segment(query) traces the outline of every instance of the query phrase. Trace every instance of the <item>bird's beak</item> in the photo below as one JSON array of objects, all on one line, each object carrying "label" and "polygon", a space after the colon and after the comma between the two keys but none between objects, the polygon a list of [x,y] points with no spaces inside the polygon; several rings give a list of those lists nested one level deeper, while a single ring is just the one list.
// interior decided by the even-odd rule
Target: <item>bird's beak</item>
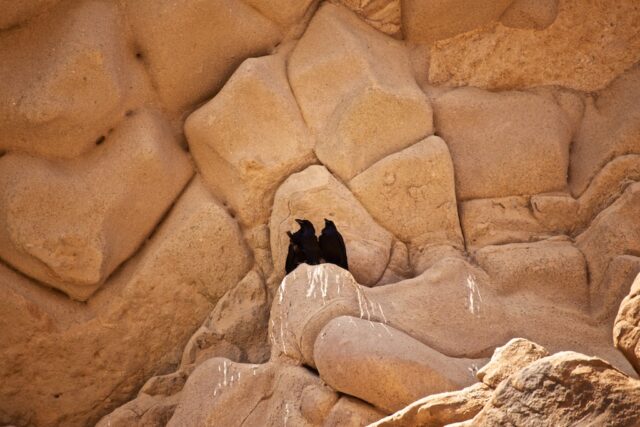
[{"label": "bird's beak", "polygon": [[295,219],[296,222],[300,225],[304,224],[303,223],[303,220],[299,219]]}]

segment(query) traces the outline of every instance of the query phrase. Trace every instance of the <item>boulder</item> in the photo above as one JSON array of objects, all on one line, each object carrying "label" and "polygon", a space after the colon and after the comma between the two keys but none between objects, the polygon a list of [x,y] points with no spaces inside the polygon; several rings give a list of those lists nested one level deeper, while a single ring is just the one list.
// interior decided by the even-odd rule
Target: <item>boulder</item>
[{"label": "boulder", "polygon": [[382,159],[352,179],[349,183],[350,189],[370,213],[376,221],[404,242],[410,242],[415,245],[436,244],[449,244],[460,248],[464,246],[457,210],[454,183],[453,167],[447,146],[441,138],[432,136],[412,146]]},{"label": "boulder", "polygon": [[542,30],[552,24],[558,13],[558,0],[514,0],[502,15],[500,19],[501,23],[509,27],[516,28]]},{"label": "boulder", "polygon": [[20,286],[18,293],[40,309],[25,317],[37,319],[42,311],[51,321],[50,325],[33,323],[32,330],[38,331],[35,339],[17,341],[11,333],[23,320],[9,318],[1,311],[2,325],[0,341],[12,343],[0,355],[0,422],[13,420],[19,424],[84,426],[96,423],[101,416],[132,398],[148,378],[176,366],[187,340],[203,321],[219,299],[247,273],[252,260],[236,223],[208,193],[200,181],[195,179],[188,187],[162,224],[135,257],[128,262],[85,304],[80,304],[31,282]]},{"label": "boulder", "polygon": [[523,338],[514,338],[501,347],[496,348],[490,361],[476,373],[478,379],[488,386],[494,389],[504,380],[513,374],[537,360],[549,355],[548,351],[543,347],[535,343]]},{"label": "boulder", "polygon": [[314,352],[314,360],[321,378],[334,389],[340,392],[357,397],[385,411],[393,412],[426,395],[455,390],[473,383],[474,379],[469,370],[473,360],[448,357],[430,348],[404,333],[382,323],[369,321],[355,317],[342,316],[333,319],[322,329],[315,343]]},{"label": "boulder", "polygon": [[461,33],[467,32],[497,20],[514,0],[481,0],[470,3],[464,0],[402,0],[402,21],[405,37],[411,42],[431,44],[436,41],[449,38]]},{"label": "boulder", "polygon": [[[640,12],[634,0],[621,0],[613,7],[610,3],[571,1],[562,1],[555,19],[547,28],[540,30],[527,30],[494,24],[445,40],[440,41],[431,46],[429,81],[434,85],[478,87],[493,90],[511,89],[550,85],[555,85],[586,92],[596,91],[605,87],[620,74],[633,66],[638,60],[640,52],[640,40],[636,36],[637,22],[640,17]],[[534,8],[544,9],[550,0],[529,0],[529,4]],[[416,4],[427,6],[431,1],[412,0]],[[468,2],[457,0],[465,9],[470,8]],[[485,0],[474,4],[482,5],[493,0]],[[585,52],[589,52],[589,60],[585,60]]]},{"label": "boulder", "polygon": [[253,363],[262,363],[268,359],[269,349],[267,330],[270,308],[270,299],[263,280],[257,272],[252,270],[237,285],[221,298],[203,325],[227,341],[236,345],[242,352],[242,357],[239,361]]},{"label": "boulder", "polygon": [[640,94],[640,67],[636,66],[617,78],[605,89],[592,96],[587,98],[586,107],[583,121],[572,146],[570,184],[574,195],[582,194],[591,181],[606,164],[619,156],[633,154],[640,154],[640,107],[636,102]]},{"label": "boulder", "polygon": [[432,133],[432,110],[427,98],[417,85],[413,76],[408,51],[401,43],[382,34],[361,21],[356,15],[343,7],[326,2],[321,6],[293,51],[288,64],[288,73],[293,93],[298,101],[306,122],[317,137],[315,152],[322,163],[343,180],[347,181],[383,157],[409,146]]},{"label": "boulder", "polygon": [[482,409],[492,396],[493,390],[483,383],[476,383],[461,390],[436,394],[425,397],[416,401],[399,411],[372,424],[367,427],[407,427],[411,426],[434,427],[439,427],[462,421],[471,419]]},{"label": "boulder", "polygon": [[614,324],[613,336],[614,344],[625,356],[633,366],[636,371],[640,374],[640,275],[638,275],[632,285],[628,295],[624,299],[621,304]]},{"label": "boulder", "polygon": [[183,188],[193,172],[187,156],[180,148],[167,125],[158,114],[144,111],[127,118],[98,146],[81,158],[70,160],[48,160],[17,153],[10,153],[0,158],[0,257],[22,272],[81,301],[87,300],[116,268],[136,251],[152,231]]},{"label": "boulder", "polygon": [[612,259],[618,255],[640,255],[640,225],[637,220],[637,214],[640,210],[640,183],[636,183],[629,186],[620,198],[599,214],[585,231],[575,238],[576,245],[583,253],[587,262],[592,286],[599,286],[604,277],[607,268]]},{"label": "boulder", "polygon": [[436,127],[439,135],[447,142],[454,163],[457,197],[462,200],[525,195],[563,190],[566,186],[571,126],[569,119],[556,103],[545,97],[531,93],[512,91],[494,93],[475,88],[461,88],[447,93],[437,98],[434,103]]},{"label": "boulder", "polygon": [[587,266],[583,254],[569,242],[555,241],[542,241],[534,243],[518,243],[495,246],[487,246],[475,252],[474,257],[479,266],[490,276],[500,295],[508,295],[514,293],[529,295],[539,300],[543,299],[553,304],[586,313],[589,309],[590,289],[587,274]]},{"label": "boulder", "polygon": [[298,218],[305,218],[311,221],[319,235],[324,225],[324,217],[333,220],[345,241],[349,263],[349,269],[360,283],[371,286],[379,281],[389,261],[392,242],[392,235],[377,224],[356,198],[334,177],[323,166],[311,166],[303,171],[292,175],[284,181],[276,193],[270,221],[270,235],[274,269],[276,275],[280,278],[284,276],[284,268],[289,239],[285,232],[297,230],[299,226],[293,221]]},{"label": "boulder", "polygon": [[162,101],[169,110],[178,112],[208,98],[220,89],[233,71],[245,58],[267,54],[281,40],[281,32],[277,25],[243,2],[228,0],[212,2],[201,0],[139,0],[126,3],[126,12],[131,24],[138,49],[137,54],[147,67]]},{"label": "boulder", "polygon": [[[301,401],[303,396],[309,400],[309,393],[323,396],[329,391],[324,389],[322,381],[308,370],[299,366],[275,363],[257,365],[237,364],[221,358],[212,358],[200,365],[190,376],[181,394],[180,401],[167,427],[188,425],[209,426],[227,426],[231,427],[245,425],[275,426],[288,425],[317,426],[321,425],[307,421],[302,411]],[[338,397],[335,392],[330,392],[329,400],[336,401]],[[331,410],[331,402],[321,407],[326,411]],[[325,418],[327,414],[323,413],[321,418]]]},{"label": "boulder", "polygon": [[249,226],[267,222],[276,189],[285,178],[314,162],[313,141],[287,82],[284,58],[279,55],[245,60],[218,94],[210,101],[190,115],[185,124],[185,131],[191,151],[206,184],[218,198],[231,208],[242,224]]},{"label": "boulder", "polygon": [[640,401],[640,381],[624,374],[603,360],[572,352],[561,352],[538,360],[513,374],[499,385],[490,401],[471,421],[470,426],[500,426],[504,425],[533,426],[612,425],[621,426],[634,426],[640,424],[640,413],[637,409]]},{"label": "boulder", "polygon": [[[2,61],[0,68],[0,150],[19,151],[35,156],[63,158],[72,158],[89,151],[119,123],[128,111],[138,108],[149,94],[151,86],[141,65],[137,63],[128,45],[126,25],[114,2],[92,0],[83,2],[61,2],[49,12],[33,19],[21,26],[0,35],[0,57]],[[10,19],[13,11],[24,10],[30,3],[33,8],[38,3],[43,7],[54,2],[19,2],[1,1],[2,21],[7,10]]]},{"label": "boulder", "polygon": [[341,4],[353,11],[362,19],[374,28],[397,39],[402,37],[401,18],[401,0],[330,0],[332,3]]}]

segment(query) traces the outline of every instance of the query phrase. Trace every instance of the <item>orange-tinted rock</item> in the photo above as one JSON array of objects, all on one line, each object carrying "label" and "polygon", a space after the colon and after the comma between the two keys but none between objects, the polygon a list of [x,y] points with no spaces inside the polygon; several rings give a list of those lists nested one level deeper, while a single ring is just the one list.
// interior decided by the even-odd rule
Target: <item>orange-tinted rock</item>
[{"label": "orange-tinted rock", "polygon": [[462,0],[402,0],[402,7],[403,25],[406,38],[412,42],[425,43],[432,43],[438,40],[449,38],[461,33],[467,32],[497,20],[514,0],[477,0],[473,2]]},{"label": "orange-tinted rock", "polygon": [[[187,188],[163,223],[139,253],[97,293],[85,304],[76,303],[31,283],[24,283],[25,291],[20,291],[54,321],[51,327],[40,327],[37,339],[16,341],[0,354],[0,414],[21,424],[82,426],[92,425],[107,412],[132,398],[147,379],[159,372],[166,372],[179,362],[181,352],[193,331],[200,325],[217,301],[247,273],[251,260],[237,224],[209,194],[198,179]],[[20,326],[20,320],[5,317],[4,311],[0,311],[0,316],[8,327],[0,330],[0,341],[7,342],[3,335]]]},{"label": "orange-tinted rock", "polygon": [[92,0],[84,2],[63,2],[48,13],[38,17],[18,28],[0,33],[0,150],[20,151],[37,156],[71,158],[88,151],[121,121],[127,111],[141,105],[149,92],[150,85],[128,44],[126,26],[114,2]]},{"label": "orange-tinted rock", "polygon": [[[544,85],[557,85],[588,92],[604,88],[614,79],[637,62],[640,54],[640,39],[636,36],[640,11],[635,0],[620,0],[614,3],[604,2],[587,2],[580,0],[563,0],[560,4],[557,16],[553,23],[543,30],[526,30],[495,24],[445,40],[441,40],[432,46],[429,79],[433,85],[462,86],[475,86],[493,90],[522,88]],[[546,3],[547,0],[535,0],[536,4]]]},{"label": "orange-tinted rock", "polygon": [[22,272],[68,294],[74,299],[85,300],[100,287],[112,272],[138,249],[176,198],[193,172],[186,155],[181,149],[161,117],[155,113],[141,112],[128,118],[87,155],[73,160],[46,160],[12,152],[0,158],[0,257]]},{"label": "orange-tinted rock", "polygon": [[297,44],[289,60],[288,71],[292,90],[299,103],[306,122],[317,137],[315,151],[318,157],[331,171],[344,180],[348,180],[387,155],[407,147],[432,133],[432,112],[430,104],[415,82],[407,49],[399,42],[378,32],[363,22],[354,14],[343,7],[325,3],[315,15],[301,40]]},{"label": "orange-tinted rock", "polygon": [[640,96],[640,66],[633,69],[620,76],[605,89],[593,96],[587,98],[585,113],[581,126],[575,138],[575,142],[572,147],[570,184],[575,196],[583,193],[589,184],[605,165],[619,156],[634,154],[640,154],[640,107],[636,101]]},{"label": "orange-tinted rock", "polygon": [[232,209],[243,224],[254,225],[267,222],[277,187],[287,176],[300,170],[314,161],[312,137],[305,124],[291,91],[287,79],[283,56],[268,56],[255,59],[248,59],[242,64],[223,88],[213,99],[190,115],[185,125],[185,131],[193,155],[207,185],[216,195]]},{"label": "orange-tinted rock", "polygon": [[540,95],[515,91],[495,93],[473,88],[460,88],[437,98],[434,105],[437,132],[448,144],[455,170],[456,191],[459,199],[488,198],[532,194],[564,190],[566,186],[572,123],[556,103]]},{"label": "orange-tinted rock", "polygon": [[213,2],[202,0],[135,0],[126,3],[127,14],[131,22],[140,57],[147,66],[162,101],[170,110],[179,111],[209,97],[221,88],[236,67],[247,57],[266,54],[280,41],[280,28],[242,1],[224,0]]}]

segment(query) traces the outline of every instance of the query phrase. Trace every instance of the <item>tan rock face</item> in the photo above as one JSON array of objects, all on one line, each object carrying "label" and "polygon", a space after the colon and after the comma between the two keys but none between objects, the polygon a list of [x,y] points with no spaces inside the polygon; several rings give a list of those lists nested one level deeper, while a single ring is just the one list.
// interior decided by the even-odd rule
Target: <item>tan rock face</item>
[{"label": "tan rock face", "polygon": [[[261,365],[246,365],[234,363],[224,359],[212,358],[200,365],[189,378],[182,393],[181,400],[167,426],[199,425],[206,426],[225,425],[229,426],[240,425],[239,420],[246,426],[270,426],[295,425],[308,426],[337,425],[355,425],[346,423],[354,416],[353,412],[361,414],[361,421],[370,422],[380,415],[364,404],[351,404],[345,409],[345,402],[338,401],[338,395],[323,385],[322,381],[305,368],[298,366],[271,362]],[[326,424],[321,421],[330,416],[333,422]]]},{"label": "tan rock face", "polygon": [[640,373],[640,276],[637,276],[633,283],[629,293],[623,300],[615,321],[613,333],[614,345],[621,350],[634,367],[636,372]]},{"label": "tan rock face", "polygon": [[[314,357],[318,371],[323,380],[340,392],[357,397],[387,411],[395,411],[423,396],[444,391],[452,391],[473,383],[473,378],[468,369],[474,361],[466,359],[456,359],[445,356],[405,334],[382,323],[372,322],[355,317],[340,316],[334,319],[323,328],[315,342]],[[371,387],[372,377],[377,383],[377,387]],[[403,353],[404,357],[396,357]]]},{"label": "tan rock face", "polygon": [[408,40],[421,43],[432,43],[438,40],[447,39],[461,33],[464,33],[497,20],[514,0],[481,0],[470,3],[463,0],[402,0],[404,33]]},{"label": "tan rock face", "polygon": [[401,18],[401,0],[331,0],[332,3],[341,4],[352,10],[371,26],[382,32],[397,38],[402,37]]},{"label": "tan rock face", "polygon": [[640,400],[640,381],[625,375],[603,360],[571,352],[563,352],[540,359],[514,374],[500,384],[491,400],[469,425],[476,426],[520,425],[525,426],[567,426],[579,423],[587,425],[609,425],[634,426],[640,421],[637,405]]},{"label": "tan rock face", "polygon": [[141,245],[184,186],[193,172],[186,155],[179,147],[167,126],[155,113],[141,112],[127,119],[86,156],[72,160],[51,161],[20,154],[7,154],[0,159],[0,257],[22,272],[66,293],[76,300],[85,300],[102,285],[108,276]]},{"label": "tan rock face", "polygon": [[489,274],[501,295],[508,295],[514,292],[528,294],[539,298],[546,299],[551,303],[580,311],[587,312],[589,305],[589,286],[585,258],[579,250],[568,242],[544,242],[511,244],[495,246],[487,246],[474,253],[474,258],[484,271]]},{"label": "tan rock face", "polygon": [[315,151],[319,159],[333,172],[344,180],[349,180],[375,162],[418,141],[432,132],[432,110],[427,98],[419,89],[412,74],[408,53],[400,43],[381,34],[364,23],[343,7],[325,3],[317,12],[304,35],[295,48],[290,59],[288,69],[291,86],[307,123],[317,137]]},{"label": "tan rock face", "polygon": [[146,65],[157,88],[163,104],[172,110],[177,111],[203,100],[220,89],[233,70],[241,63],[243,58],[265,54],[279,42],[281,35],[279,27],[243,2],[228,0],[213,3],[201,0],[165,1],[143,0],[126,3],[127,18],[131,21],[136,43],[139,48],[139,55]]},{"label": "tan rock face", "polygon": [[508,342],[503,346],[496,348],[490,362],[479,370],[476,375],[480,381],[494,389],[504,380],[523,368],[537,360],[549,355],[548,351],[543,347],[531,341],[521,338],[514,338]]},{"label": "tan rock face", "polygon": [[501,23],[509,27],[526,29],[529,28],[539,30],[546,28],[553,23],[557,15],[560,0],[515,0],[507,9],[500,18]]},{"label": "tan rock face", "polygon": [[572,152],[572,166],[570,180],[572,192],[577,195],[582,193],[593,178],[607,163],[623,155],[640,154],[640,108],[636,101],[640,95],[640,67],[635,67],[615,80],[605,89],[601,91],[595,96],[587,98],[584,119],[575,139]]},{"label": "tan rock face", "polygon": [[[475,86],[490,89],[506,89],[528,87],[540,85],[559,85],[588,92],[604,88],[614,79],[637,62],[640,51],[640,40],[637,36],[637,25],[640,18],[640,10],[633,0],[619,1],[614,4],[599,2],[586,2],[579,0],[561,0],[557,15],[553,23],[543,30],[525,30],[499,25],[492,25],[439,42],[432,46],[429,79],[432,84],[442,84],[450,86]],[[534,2],[546,4],[546,0]],[[466,2],[456,2],[467,6]],[[590,52],[586,58],[584,52]],[[412,0],[421,4],[420,0]]]},{"label": "tan rock face", "polygon": [[288,176],[313,162],[313,141],[291,92],[286,76],[283,56],[269,56],[256,59],[248,59],[241,65],[221,91],[209,102],[189,116],[185,124],[185,131],[192,153],[208,187],[212,189],[213,193],[230,206],[243,224],[250,225],[267,222],[276,187]]},{"label": "tan rock face", "polygon": [[640,184],[636,183],[627,188],[623,195],[609,207],[599,214],[586,230],[576,238],[576,245],[584,254],[589,266],[590,280],[597,287],[602,281],[610,261],[617,255],[637,255],[640,251],[640,230],[638,226],[637,217],[640,207]]},{"label": "tan rock face", "polygon": [[271,239],[271,249],[273,256],[274,270],[281,278],[284,274],[284,268],[289,239],[285,231],[298,229],[295,218],[305,218],[313,222],[318,235],[324,226],[324,217],[333,220],[344,237],[350,268],[356,278],[364,284],[370,286],[378,282],[382,275],[389,260],[392,241],[391,234],[379,226],[351,193],[322,166],[311,166],[302,172],[290,176],[276,192],[270,223]]},{"label": "tan rock face", "polygon": [[60,0],[29,0],[20,2],[16,2],[11,0],[2,0],[0,3],[0,7],[3,11],[3,15],[0,19],[0,30],[4,30],[19,24],[32,17],[42,13],[55,4]]},{"label": "tan rock face", "polygon": [[349,184],[350,189],[379,223],[404,242],[439,244],[463,245],[457,211],[453,171],[453,167],[447,146],[442,139],[432,136],[400,152],[386,157],[352,179]]},{"label": "tan rock face", "polygon": [[[401,410],[380,425],[636,425],[639,401],[634,369],[639,370],[637,284],[628,289],[640,272],[640,243],[637,195],[640,187],[639,112],[640,6],[633,0],[586,2],[578,0],[238,0],[25,0],[0,0],[0,341],[0,426],[109,426],[219,425],[361,427]],[[334,220],[346,240],[351,272],[333,265],[301,266],[284,279],[284,260],[295,218],[310,218],[320,233],[324,217]],[[547,351],[579,351],[611,362],[566,352],[545,357]]]},{"label": "tan rock face", "polygon": [[[98,293],[85,304],[74,303],[66,298],[38,288],[35,283],[26,283],[13,293],[25,303],[41,308],[29,317],[41,318],[37,339],[19,339],[9,332],[20,326],[20,318],[10,321],[0,332],[0,341],[12,343],[0,355],[0,419],[15,420],[18,424],[57,425],[78,425],[93,424],[104,414],[125,401],[151,376],[176,364],[189,337],[219,298],[240,280],[250,267],[250,257],[236,224],[208,193],[197,179],[190,185],[159,229],[136,257]],[[10,272],[4,276],[11,283],[15,281]],[[38,401],[38,411],[33,410],[34,399]],[[237,261],[227,265],[226,258],[232,258]],[[40,355],[38,359],[31,358],[34,353]]]},{"label": "tan rock face", "polygon": [[570,123],[556,103],[544,97],[524,92],[512,92],[494,93],[472,88],[461,88],[436,98],[435,105],[436,130],[449,146],[455,169],[457,195],[460,200],[532,194],[563,190],[566,185],[571,127]]},{"label": "tan rock face", "polygon": [[[115,3],[101,1],[63,2],[49,13],[34,19],[15,29],[0,34],[0,131],[0,150],[15,150],[38,156],[71,158],[89,150],[118,123],[128,110],[138,107],[149,88],[148,81],[128,46],[125,23]],[[11,2],[8,15],[21,4],[25,8],[31,2]],[[4,20],[6,7],[1,5],[2,13]]]},{"label": "tan rock face", "polygon": [[448,425],[470,419],[478,413],[491,398],[493,390],[483,383],[477,383],[462,390],[431,395],[416,401],[401,410],[370,425],[369,427],[393,427],[416,426],[434,427]]}]

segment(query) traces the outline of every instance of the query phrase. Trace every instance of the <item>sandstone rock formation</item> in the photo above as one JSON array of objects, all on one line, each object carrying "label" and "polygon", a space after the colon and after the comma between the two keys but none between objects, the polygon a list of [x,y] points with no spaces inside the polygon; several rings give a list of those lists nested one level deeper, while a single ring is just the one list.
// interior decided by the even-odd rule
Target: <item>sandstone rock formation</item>
[{"label": "sandstone rock formation", "polygon": [[561,352],[534,362],[508,378],[499,385],[490,401],[471,422],[471,426],[517,425],[528,426],[565,426],[579,424],[633,426],[640,422],[640,414],[637,410],[637,404],[640,398],[640,381],[625,375],[603,360],[571,352]]},{"label": "sandstone rock formation", "polygon": [[185,131],[195,160],[208,186],[217,197],[229,205],[243,224],[252,225],[266,222],[273,202],[273,195],[281,182],[288,176],[313,162],[313,140],[306,126],[287,82],[284,59],[280,56],[270,56],[257,59],[248,59],[240,66],[217,96],[190,115],[185,124]]},{"label": "sandstone rock formation", "polygon": [[615,346],[621,350],[634,367],[636,371],[640,374],[640,306],[639,300],[640,298],[640,275],[638,275],[635,280],[631,288],[629,295],[624,298],[617,316],[615,320],[613,336]]},{"label": "sandstone rock formation", "polygon": [[[457,195],[461,200],[534,194],[565,189],[571,136],[571,123],[557,104],[541,96],[518,91],[495,93],[474,88],[460,88],[437,98],[435,104],[435,128],[448,144],[451,151],[455,169]],[[518,173],[522,167],[527,173]]]},{"label": "sandstone rock formation", "polygon": [[[186,156],[179,148],[166,125],[156,114],[141,112],[127,119],[110,134],[87,156],[71,160],[51,161],[32,157],[18,153],[11,153],[0,158],[0,258],[26,274],[66,293],[73,298],[84,301],[103,284],[106,278],[143,243],[193,173]],[[102,188],[104,183],[110,184],[106,190]]]},{"label": "sandstone rock formation", "polygon": [[291,55],[288,68],[291,86],[307,123],[317,138],[315,151],[320,161],[343,180],[348,180],[382,158],[416,142],[432,133],[432,112],[430,104],[415,82],[407,50],[402,44],[382,35],[365,24],[343,8],[325,3],[316,14]]},{"label": "sandstone rock formation", "polygon": [[[576,0],[223,0],[216,2],[200,0],[0,0],[0,301],[0,426],[154,426],[175,425],[250,426],[479,425],[638,425],[639,319],[635,278],[640,272],[640,145],[639,120],[640,9],[634,0],[587,2]],[[334,220],[346,240],[350,272],[329,264],[300,266],[285,278],[284,261],[295,218],[310,218],[319,234],[325,217]]]}]

